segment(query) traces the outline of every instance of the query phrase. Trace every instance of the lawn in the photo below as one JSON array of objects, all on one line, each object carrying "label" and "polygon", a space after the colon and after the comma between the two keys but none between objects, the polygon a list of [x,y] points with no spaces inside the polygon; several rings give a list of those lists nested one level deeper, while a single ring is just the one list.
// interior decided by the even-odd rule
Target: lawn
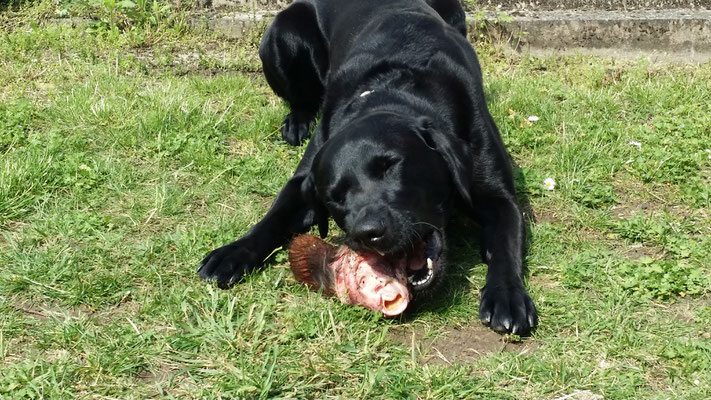
[{"label": "lawn", "polygon": [[[256,34],[239,41],[229,41],[187,26],[185,10],[165,8],[145,19],[137,14],[125,20],[96,7],[69,7],[65,1],[42,1],[0,12],[0,398],[274,398],[348,398],[711,399],[711,64],[689,66],[578,57],[533,58],[507,54],[497,45],[479,43],[489,105],[515,163],[520,200],[529,205],[528,287],[540,313],[540,328],[529,338],[495,335],[478,322],[478,293],[487,270],[477,254],[477,227],[453,220],[449,253],[451,277],[435,302],[414,305],[403,318],[389,319],[308,291],[291,277],[283,250],[236,287],[226,292],[200,280],[194,270],[205,253],[240,236],[263,215],[295,167],[305,147],[291,147],[280,139],[280,123],[287,110],[261,77]],[[56,23],[56,16],[98,17],[100,23]],[[543,186],[547,177],[556,180],[554,191]]]}]

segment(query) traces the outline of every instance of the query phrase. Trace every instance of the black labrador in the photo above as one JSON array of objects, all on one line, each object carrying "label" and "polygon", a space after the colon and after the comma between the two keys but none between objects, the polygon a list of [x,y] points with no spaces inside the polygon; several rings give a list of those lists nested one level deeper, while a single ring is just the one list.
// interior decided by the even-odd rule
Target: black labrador
[{"label": "black labrador", "polygon": [[208,253],[198,269],[202,279],[215,280],[220,288],[228,288],[259,266],[273,250],[285,244],[296,234],[308,231],[314,224],[325,237],[330,216],[346,234],[346,244],[357,251],[372,252],[426,265],[412,265],[408,272],[412,294],[434,291],[446,272],[444,260],[445,225],[449,212],[456,206],[483,226],[482,254],[488,264],[486,283],[480,294],[479,318],[497,331],[527,335],[537,324],[537,311],[522,281],[522,262],[525,236],[523,216],[515,194],[510,160],[485,102],[480,67],[472,46],[466,40],[465,14],[458,0],[297,0],[277,15],[263,37],[259,51],[266,79],[276,94],[287,101],[291,110],[283,122],[282,135],[287,142],[296,146],[306,139],[319,109],[322,117],[293,176],[284,186],[265,217],[238,240]]}]

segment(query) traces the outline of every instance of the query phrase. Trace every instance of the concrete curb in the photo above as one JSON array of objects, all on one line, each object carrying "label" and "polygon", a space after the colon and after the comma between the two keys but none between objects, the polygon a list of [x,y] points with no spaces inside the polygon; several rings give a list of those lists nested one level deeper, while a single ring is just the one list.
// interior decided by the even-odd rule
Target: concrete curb
[{"label": "concrete curb", "polygon": [[256,11],[247,13],[240,12],[236,12],[224,14],[207,13],[197,17],[193,17],[188,21],[190,26],[205,29],[228,38],[237,39],[245,38],[251,34],[262,34],[277,11]]},{"label": "concrete curb", "polygon": [[508,42],[519,50],[535,55],[569,54],[575,53],[627,59],[645,57],[655,60],[678,62],[703,63],[711,60],[711,10],[676,9],[674,10],[604,11],[561,11],[527,12],[515,15],[509,23],[493,25],[500,37],[513,39]]},{"label": "concrete curb", "polygon": [[[645,57],[655,61],[702,63],[711,60],[711,10],[701,9],[667,9],[669,10],[605,11],[594,10],[590,11],[560,10],[536,11],[516,10],[503,12],[508,16],[502,20],[496,12],[488,12],[478,16],[468,12],[470,39],[478,38],[482,34],[486,35],[493,41],[513,51],[540,55],[581,54],[628,59]],[[276,11],[264,11],[221,13],[210,12],[190,20],[191,24],[230,38],[243,38],[249,35],[261,34]]]},{"label": "concrete curb", "polygon": [[[612,11],[655,10],[686,9],[696,9],[711,8],[711,0],[475,0],[476,6],[493,8],[500,7],[505,10],[527,10],[532,11],[565,10]],[[278,0],[259,0],[276,2]],[[221,0],[224,2],[230,1],[228,0]]]},{"label": "concrete curb", "polygon": [[[608,11],[617,10],[622,11],[660,9],[711,9],[711,0],[460,0],[467,11],[475,11],[482,8],[494,9],[499,8],[507,11],[522,10],[535,11],[558,10],[575,10]],[[265,10],[277,11],[289,5],[294,0],[197,0],[197,4],[202,7],[210,7],[217,9],[236,11]]]}]

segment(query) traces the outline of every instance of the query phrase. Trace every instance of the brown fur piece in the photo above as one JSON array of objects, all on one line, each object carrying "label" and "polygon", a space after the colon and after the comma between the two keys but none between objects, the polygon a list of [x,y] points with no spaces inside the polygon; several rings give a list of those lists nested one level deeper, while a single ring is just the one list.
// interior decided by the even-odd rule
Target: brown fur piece
[{"label": "brown fur piece", "polygon": [[333,295],[335,292],[335,275],[333,269],[329,268],[329,264],[333,261],[335,256],[338,251],[337,247],[330,244],[317,237],[308,234],[304,234],[294,238],[288,249],[289,253],[289,261],[290,267],[296,279],[301,282],[306,284],[311,289],[316,291],[321,290],[326,295]]}]

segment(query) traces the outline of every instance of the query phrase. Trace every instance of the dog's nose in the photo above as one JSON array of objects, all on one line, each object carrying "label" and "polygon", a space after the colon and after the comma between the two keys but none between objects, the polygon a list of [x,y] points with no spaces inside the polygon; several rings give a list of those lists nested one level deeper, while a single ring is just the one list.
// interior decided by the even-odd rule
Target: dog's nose
[{"label": "dog's nose", "polygon": [[360,222],[351,233],[352,238],[366,246],[374,246],[379,244],[383,241],[386,231],[385,225],[383,221],[376,219],[369,219]]}]

